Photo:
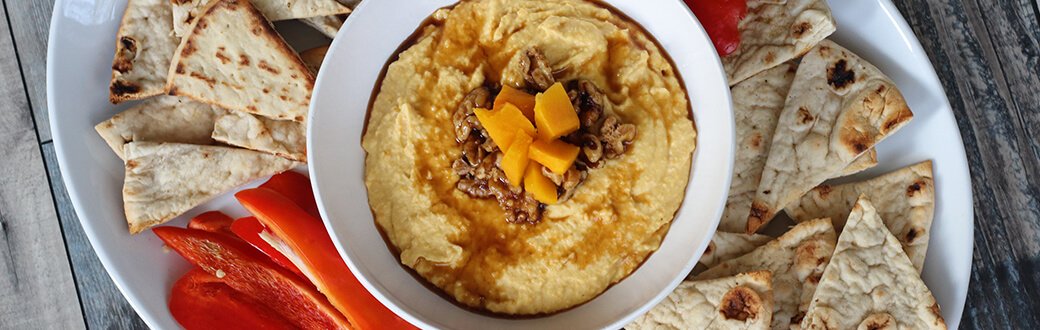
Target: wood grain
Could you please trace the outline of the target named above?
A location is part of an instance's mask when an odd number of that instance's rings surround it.
[[[32,109],[37,125],[40,141],[46,142],[51,140],[46,99],[46,54],[50,19],[54,0],[4,0],[4,5],[7,9],[11,32],[21,66],[25,84],[29,97],[29,103]]]
[[[47,178],[31,111],[28,104],[6,19],[5,10],[0,27],[0,156],[0,224],[0,328],[9,329],[36,328],[71,329],[84,328],[82,314],[55,211],[54,203],[48,187]]]
[[[1038,46],[1037,3],[1029,0],[1006,1],[984,0],[902,0],[895,3],[917,35],[937,70],[955,112],[966,150],[972,177],[975,213],[975,247],[971,280],[966,308],[960,324],[966,329],[990,329],[994,328],[1027,329],[1040,327],[1036,311],[1040,310],[1040,219],[1038,181],[1040,166],[1037,135],[1040,131],[1040,81],[1037,74]]]
[[[52,143],[46,141],[42,148],[48,174],[51,179],[51,187],[58,210],[58,216],[61,222],[69,257],[73,266],[73,271],[87,327],[94,329],[146,329],[146,325],[122,295],[101,263],[91,245],[73,208],[67,191],[63,182]]]

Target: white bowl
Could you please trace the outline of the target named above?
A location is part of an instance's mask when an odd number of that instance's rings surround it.
[[[495,318],[462,309],[428,289],[402,267],[388,249],[374,223],[363,181],[365,153],[360,144],[367,108],[380,72],[394,52],[436,9],[454,4],[456,0],[425,0],[402,3],[395,1],[364,1],[351,15],[332,44],[318,76],[311,103],[308,134],[309,166],[313,187],[326,225],[350,268],[367,289],[386,306],[413,324],[425,328],[467,328],[490,329],[535,328],[543,329],[616,328],[624,326],[663,299],[687,274],[706,247],[716,227],[724,205],[730,181],[734,148],[734,125],[728,87],[721,64],[705,32],[682,2],[677,0],[616,0],[607,2],[640,24],[657,39],[674,61],[687,89],[698,133],[686,197],[659,249],[635,272],[591,301],[570,310],[544,317],[519,319]]]

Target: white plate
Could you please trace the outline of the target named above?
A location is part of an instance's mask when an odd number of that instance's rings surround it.
[[[690,271],[710,240],[726,199],[733,161],[734,127],[728,88],[721,64],[710,41],[681,1],[611,0],[605,1],[638,22],[657,39],[674,61],[687,89],[698,134],[686,197],[660,247],[638,270],[594,299],[570,310],[541,318],[509,319],[478,314],[458,307],[427,288],[404,269],[386,247],[372,217],[363,180],[365,157],[360,142],[369,101],[380,73],[395,51],[436,9],[453,4],[458,0],[416,1],[405,7],[389,1],[363,1],[338,34],[319,73],[311,104],[308,153],[313,186],[327,226],[351,270],[373,295],[405,319],[424,328],[530,329],[620,328],[662,300]]]
[[[101,260],[117,285],[148,325],[160,329],[179,328],[167,311],[168,292],[174,281],[190,267],[175,253],[162,252],[161,242],[152,234],[128,235],[120,201],[122,171],[120,162],[93,130],[93,125],[127,108],[129,104],[114,106],[108,102],[107,91],[116,32],[126,0],[57,0],[54,7],[48,53],[48,105],[57,156],[71,199],[85,230]],[[838,31],[832,38],[878,66],[897,83],[916,115],[915,119],[898,133],[878,146],[880,165],[859,177],[869,177],[928,159],[934,160],[937,201],[930,246],[923,276],[942,308],[942,314],[951,329],[956,329],[961,318],[970,275],[973,235],[973,212],[968,167],[953,113],[932,67],[912,32],[889,0],[830,0],[830,5],[838,23]],[[224,196],[188,214],[193,215],[205,210],[220,209],[240,216],[243,212],[229,196]],[[183,218],[173,224],[184,225]]]

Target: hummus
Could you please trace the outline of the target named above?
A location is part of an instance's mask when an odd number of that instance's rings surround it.
[[[696,135],[684,91],[669,60],[640,27],[608,9],[586,1],[528,1],[488,0],[468,1],[435,12],[428,23],[420,28],[413,42],[388,67],[371,110],[362,145],[367,152],[365,180],[375,220],[399,253],[401,262],[463,304],[497,313],[516,314],[552,313],[585,302],[634,271],[650,253],[657,249],[684,197]],[[460,176],[452,171],[452,163],[463,155],[455,138],[452,113],[470,90],[490,84],[524,86],[523,74],[517,65],[524,50],[532,47],[539,49],[552,68],[556,81],[588,80],[598,86],[609,101],[609,112],[637,127],[639,133],[622,156],[588,170],[588,176],[572,197],[558,204],[546,206],[540,222],[519,224],[505,221],[502,206],[494,199],[474,198],[455,188]]]

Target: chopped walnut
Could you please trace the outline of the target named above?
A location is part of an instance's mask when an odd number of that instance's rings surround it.
[[[537,89],[543,91],[547,89],[555,83],[555,79],[552,75],[552,70],[544,56],[536,48],[528,48],[520,58],[519,67],[521,72],[523,72],[525,80],[529,86]]]
[[[479,138],[475,136],[471,135],[462,145],[463,157],[469,164],[474,165],[479,165],[480,161],[486,156],[486,152],[481,148],[481,143]]]
[[[557,174],[549,169],[549,168],[542,166],[542,174],[548,178],[557,186],[561,186],[563,182],[564,178],[564,175]]]
[[[480,87],[473,90],[468,94],[464,98],[459,104],[452,116],[457,142],[466,141],[474,129],[480,129],[479,121],[475,117],[473,109],[479,107],[484,108],[488,107],[490,99],[490,92],[485,87]]]
[[[578,112],[579,120],[582,126],[587,127],[592,127],[600,118],[603,112],[605,101],[605,97],[601,91],[592,83],[586,80],[581,80],[578,84],[578,89],[577,98],[578,104],[575,108]]]
[[[563,192],[557,202],[562,202],[570,199],[573,195],[579,185],[584,182],[588,175],[587,170],[580,170],[575,167],[571,167],[563,176],[563,181],[561,185],[559,185]]]
[[[602,145],[600,139],[594,135],[590,134],[584,134],[581,139],[581,143],[582,153],[590,164],[595,165],[602,159],[603,153]]]
[[[474,179],[460,179],[457,184],[456,188],[466,193],[471,196],[479,198],[487,198],[493,196],[487,184],[487,181],[485,181]]]
[[[609,159],[617,158],[623,154],[626,150],[626,144],[631,143],[634,139],[637,132],[635,125],[629,123],[621,124],[616,115],[610,115],[605,119],[600,132],[600,139],[602,140],[604,156]]]

